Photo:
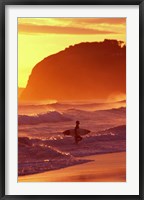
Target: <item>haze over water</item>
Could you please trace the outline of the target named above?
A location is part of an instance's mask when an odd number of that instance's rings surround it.
[[[111,172],[114,166],[116,167],[115,172],[118,178],[115,180],[125,181],[126,177],[125,167],[126,137],[126,43],[125,39],[126,23],[126,18],[25,18],[18,18],[18,80],[19,88],[18,111],[18,173],[19,177],[25,177],[34,173],[34,179],[39,173],[48,172],[52,172],[56,175],[60,174],[60,169],[64,170],[61,175],[65,175],[65,169],[69,169],[70,166],[75,166],[74,173],[67,181],[75,180],[77,169],[80,169],[80,165],[85,166],[90,166],[93,172],[89,171],[90,175],[84,174],[82,179],[78,173],[76,181],[82,180],[90,181],[91,177],[95,177],[99,176],[99,169],[104,170],[103,166],[109,166],[108,171],[106,176],[102,175],[100,179],[105,181],[114,179]],[[77,121],[80,121],[80,128],[89,130],[91,132],[82,136],[82,140],[77,144],[75,144],[75,137],[68,135],[62,133],[67,130],[74,129]],[[101,163],[92,163],[91,156]],[[103,157],[96,157],[101,154]],[[117,155],[122,156],[116,159]],[[109,165],[109,161],[114,162]],[[46,175],[46,180],[50,176]]]

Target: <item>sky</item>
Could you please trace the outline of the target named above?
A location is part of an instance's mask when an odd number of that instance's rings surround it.
[[[18,18],[18,87],[22,87],[22,88],[26,87],[29,76],[32,70],[35,65],[46,57],[50,55],[58,52],[68,47],[68,46],[83,42],[87,42],[102,41],[105,39],[115,39],[126,42],[126,18]]]

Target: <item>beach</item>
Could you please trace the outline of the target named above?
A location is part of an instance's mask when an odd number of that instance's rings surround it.
[[[53,170],[35,174],[31,175],[19,176],[18,178],[18,182],[125,182],[126,180],[126,152],[119,152],[117,153],[110,153],[95,155],[89,156],[85,156],[84,159],[90,160],[89,162],[72,166],[56,170]]]

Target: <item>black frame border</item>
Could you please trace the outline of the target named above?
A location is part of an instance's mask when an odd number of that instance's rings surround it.
[[[143,145],[144,139],[144,93],[144,53],[144,0],[87,0],[47,0],[0,0],[0,199],[14,200],[15,199],[27,200],[32,199],[55,199],[60,200],[60,199],[85,198],[97,199],[106,200],[144,200],[144,143]],[[6,57],[5,50],[5,5],[138,5],[139,7],[139,195],[81,195],[78,196],[74,195],[68,195],[70,196],[62,195],[5,195],[5,124],[5,94],[5,55]]]

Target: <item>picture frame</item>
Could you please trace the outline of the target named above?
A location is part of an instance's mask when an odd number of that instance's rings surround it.
[[[7,122],[6,113],[7,109],[6,106],[8,100],[6,94],[7,86],[5,83],[7,78],[6,75],[6,68],[5,66],[7,57],[5,50],[5,34],[6,36],[5,27],[5,7],[8,5],[18,5],[22,6],[27,5],[31,6],[38,5],[124,5],[122,6],[129,5],[139,5],[139,195],[87,195],[89,196],[80,195],[81,198],[86,198],[105,199],[103,200],[110,199],[144,199],[144,183],[143,185],[144,178],[143,167],[144,169],[144,143],[143,145],[144,139],[143,133],[144,131],[144,122],[143,124],[144,115],[144,69],[143,71],[144,61],[143,55],[144,49],[144,0],[94,0],[86,1],[78,0],[80,1],[71,0],[67,1],[61,0],[30,0],[32,1],[26,0],[5,0],[7,1],[0,0],[0,24],[1,28],[0,41],[1,56],[0,63],[1,63],[0,70],[0,199],[30,199],[34,198],[39,199],[46,199],[50,198],[54,199],[63,198],[76,198],[75,194],[70,196],[64,195],[6,195],[5,191],[6,187],[5,180],[6,167],[5,163],[6,157],[6,148],[7,150],[6,141],[6,136],[5,138]]]

